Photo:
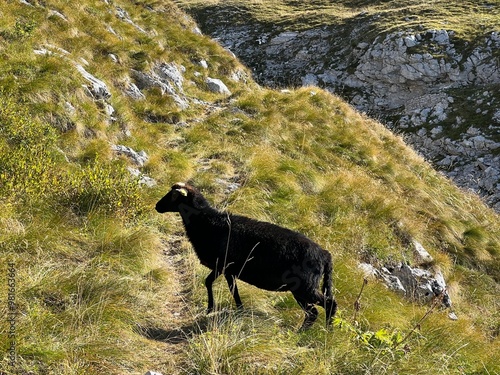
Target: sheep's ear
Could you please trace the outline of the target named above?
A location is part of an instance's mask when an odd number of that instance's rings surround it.
[[[187,189],[183,187],[181,188],[176,189],[179,193],[185,197],[187,197],[188,193]]]

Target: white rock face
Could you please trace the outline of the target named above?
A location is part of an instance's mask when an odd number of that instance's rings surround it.
[[[108,99],[112,96],[106,84],[105,83],[86,71],[81,65],[76,65],[76,68],[82,75],[90,84],[88,88],[94,98],[98,100],[103,100]]]
[[[500,140],[500,62],[497,52],[500,48],[500,32],[491,32],[471,45],[459,40],[451,30],[409,30],[379,35],[373,39],[367,39],[365,31],[371,19],[367,19],[365,25],[329,26],[302,31],[283,31],[277,26],[271,29],[258,24],[233,26],[226,22],[219,28],[215,25],[212,34],[225,48],[229,49],[254,70],[254,76],[260,83],[272,86],[317,85],[342,96],[361,111],[375,115],[391,128],[404,132],[408,141],[423,155],[461,186],[482,195],[488,204],[500,211],[500,166],[496,157]],[[473,125],[480,128],[480,134],[466,134],[464,130]],[[474,92],[466,98],[464,92]],[[225,13],[224,19],[231,17]],[[469,114],[463,115],[465,109]]]
[[[377,279],[381,280],[388,288],[404,296],[410,300],[420,302],[431,302],[434,298],[438,297],[442,299],[442,305],[451,309],[452,303],[450,297],[446,289],[446,283],[442,274],[440,271],[433,271],[423,268],[411,267],[404,263],[390,266],[383,266],[378,268],[368,263],[361,263],[357,266],[363,273],[366,278]]]
[[[129,82],[127,82],[126,86],[124,91],[126,95],[136,100],[141,100],[145,99],[145,96],[140,90],[135,83]]]
[[[137,168],[128,167],[127,168],[131,175],[137,178],[138,178],[139,183],[148,187],[152,187],[156,185],[158,183],[154,179],[140,172]]]
[[[121,155],[125,155],[126,156],[134,162],[137,166],[142,167],[143,167],[148,160],[149,160],[149,156],[147,154],[144,150],[137,152],[131,148],[127,146],[121,145],[112,145],[111,148],[112,150]]]
[[[434,260],[433,258],[428,252],[418,241],[414,240],[411,242],[413,243],[414,251],[414,257],[418,265],[430,263]]]

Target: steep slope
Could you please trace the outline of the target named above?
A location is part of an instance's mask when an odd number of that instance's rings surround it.
[[[500,221],[497,216],[476,197],[459,190],[380,124],[360,114],[336,96],[316,88],[279,91],[264,89],[251,80],[248,71],[220,46],[198,32],[196,25],[170,1],[79,1],[1,2],[0,51],[0,280],[0,294],[0,372],[7,374],[142,374],[151,369],[167,374],[200,373],[417,373],[499,372],[499,340]],[[299,230],[333,253],[335,261],[335,286],[340,308],[332,333],[317,325],[307,332],[296,332],[302,312],[289,295],[262,291],[241,284],[241,293],[246,309],[242,314],[233,310],[229,293],[221,282],[215,295],[221,310],[207,317],[205,313],[206,296],[202,279],[208,273],[197,262],[176,215],[161,216],[152,211],[154,202],[177,180],[190,180],[218,207]],[[381,264],[414,263],[410,238],[420,241],[433,257],[432,268],[440,269],[448,283],[458,321],[449,320],[445,311],[438,311],[419,322],[430,306],[406,300],[377,281],[370,281],[361,297],[361,311],[352,307],[365,277],[358,268],[360,260]],[[419,331],[409,334],[418,322]]]
[[[471,189],[485,198],[488,204],[500,211],[500,96],[500,66],[498,62],[500,47],[500,2],[466,1],[368,1],[350,2],[312,1],[300,2],[276,0],[260,1],[208,1],[186,0],[177,2],[197,19],[203,31],[215,38],[251,68],[258,82],[273,87],[293,85],[315,85],[340,95],[358,109],[380,119],[389,127],[404,134],[410,143],[463,188]]]

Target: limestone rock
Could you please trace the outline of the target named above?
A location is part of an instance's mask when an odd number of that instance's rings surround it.
[[[254,71],[255,78],[262,84],[274,87],[294,85],[317,85],[342,96],[361,111],[372,114],[393,129],[404,132],[408,142],[452,179],[462,188],[471,189],[481,195],[493,207],[500,206],[500,180],[495,180],[494,174],[487,176],[472,165],[479,156],[488,162],[485,166],[500,169],[491,162],[498,152],[500,113],[497,94],[500,83],[500,63],[496,54],[500,47],[500,35],[496,30],[470,44],[463,43],[453,31],[442,29],[419,30],[411,29],[380,35],[366,40],[365,27],[370,21],[369,16],[363,23],[325,26],[302,31],[284,30],[277,26],[271,28],[254,22],[250,24],[211,23],[208,30],[223,46],[232,51]],[[489,132],[482,129],[481,134],[456,136],[467,122],[490,123]],[[458,115],[465,108],[476,110],[469,119]],[[467,90],[476,92],[466,104],[461,96]],[[224,13],[219,15],[226,21],[232,15]]]
[[[135,83],[129,82],[128,82],[124,90],[125,94],[133,99],[137,100],[141,100],[145,99],[145,96],[140,90]]]
[[[229,194],[232,193],[241,187],[241,184],[237,182],[222,178],[216,178],[215,181],[216,183],[225,187],[225,193]]]
[[[56,17],[64,21],[64,22],[68,22],[68,19],[60,12],[56,10],[49,10],[48,15],[50,17]]]
[[[379,276],[380,272],[372,265],[368,263],[360,263],[358,266],[358,267],[362,272],[365,278],[369,279],[373,279]]]
[[[164,63],[159,63],[154,66],[154,72],[162,79],[173,83],[180,90],[182,90],[183,82],[183,77],[182,72],[185,71],[185,68],[181,66],[179,67],[174,64]]]
[[[143,33],[147,34],[147,32],[133,21],[127,11],[122,8],[117,6],[116,9],[116,16],[123,21],[128,23],[135,27],[137,30]]]
[[[121,145],[112,145],[111,147],[113,151],[117,152],[119,154],[124,155],[131,159],[137,166],[142,167],[149,159],[149,157],[145,151],[136,152],[136,151],[131,148],[127,146]]]
[[[155,87],[159,87],[162,93],[171,96],[180,109],[185,109],[189,107],[188,101],[183,92],[183,82],[182,69],[172,64],[161,62],[157,62],[149,72],[144,72],[136,70],[131,70],[131,75],[134,80],[136,85],[140,90]]]
[[[414,253],[414,258],[415,260],[417,265],[426,264],[433,262],[433,258],[428,252],[418,241],[414,240],[412,241]]]
[[[227,87],[220,79],[216,79],[208,77],[206,80],[206,83],[209,90],[215,93],[225,94],[226,95],[231,95],[230,91]]]
[[[451,300],[446,288],[446,284],[442,274],[439,270],[433,271],[424,268],[412,267],[402,262],[395,265],[387,265],[379,268],[367,263],[361,263],[358,267],[362,270],[365,277],[377,278],[383,281],[386,286],[410,300],[420,302],[429,303],[435,298],[441,298],[443,307],[451,308],[452,305]]]
[[[84,69],[81,65],[77,64],[76,67],[77,69],[82,75],[90,84],[89,88],[88,86],[89,91],[94,98],[98,100],[105,100],[110,98],[111,94],[106,84],[102,81],[95,77]]]
[[[137,168],[128,167],[127,168],[131,175],[137,178],[138,178],[139,184],[145,185],[148,187],[152,187],[156,185],[158,183],[154,179],[140,172]]]

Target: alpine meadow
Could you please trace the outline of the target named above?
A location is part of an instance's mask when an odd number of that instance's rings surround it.
[[[404,142],[403,138],[333,94],[314,86],[273,89],[256,84],[251,72],[236,57],[198,29],[197,23],[180,8],[188,3],[165,0],[3,0],[0,9],[0,375],[191,374],[500,374],[500,217],[476,195],[459,188]],[[177,213],[157,214],[154,204],[180,180],[196,187],[214,208],[278,225],[302,233],[330,253],[333,260],[333,294],[339,306],[331,327],[325,327],[325,310],[320,308],[318,320],[307,330],[299,330],[305,314],[290,292],[267,291],[238,280],[243,309],[237,309],[223,276],[214,283],[215,310],[207,314],[207,293],[204,281],[211,271],[199,262]],[[380,274],[401,264],[417,268],[416,243],[431,256],[421,267],[444,278],[452,308],[442,307],[443,293],[424,301],[389,288]],[[370,264],[377,271],[368,276],[360,264]],[[249,1],[250,6],[276,1]],[[405,1],[393,1],[395,10]]]

